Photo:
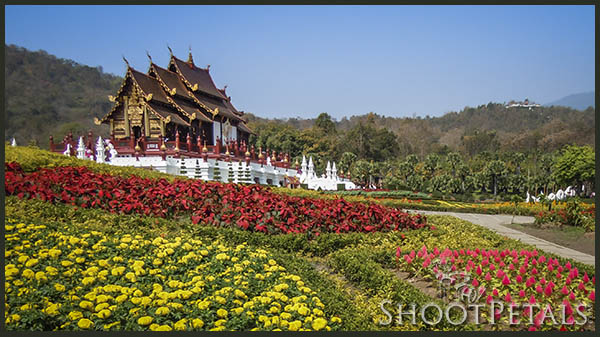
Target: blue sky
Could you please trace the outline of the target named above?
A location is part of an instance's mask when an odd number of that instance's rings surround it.
[[[227,91],[236,107],[263,117],[315,117],[322,112],[327,112],[337,119],[372,112],[389,116],[437,116],[469,106],[527,98],[543,104],[571,94],[595,90],[595,22],[593,6],[5,6],[6,44],[15,44],[31,50],[40,50],[90,66],[102,66],[104,71],[123,76],[125,66],[121,56],[125,56],[134,68],[146,72],[148,65],[146,49],[158,65],[167,66],[169,55],[167,43],[179,58],[186,59],[190,44],[197,66],[211,65],[211,74],[218,87],[228,84]]]

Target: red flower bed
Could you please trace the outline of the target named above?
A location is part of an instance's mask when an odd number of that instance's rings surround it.
[[[396,209],[373,204],[351,203],[341,199],[330,200],[293,197],[273,193],[258,185],[242,185],[205,182],[198,180],[176,180],[172,182],[162,179],[157,180],[134,177],[127,178],[95,173],[83,167],[62,167],[40,170],[26,175],[16,163],[6,164],[5,187],[6,195],[15,195],[21,198],[38,198],[46,201],[75,204],[85,208],[94,207],[122,213],[131,213],[167,217],[190,214],[193,223],[202,222],[219,226],[236,226],[249,230],[267,233],[295,233],[312,232],[317,235],[323,232],[370,232],[421,228],[426,226],[426,217],[419,215],[411,215]]]
[[[442,282],[452,289],[448,294],[452,299],[459,300],[464,296],[457,297],[458,292],[476,303],[484,303],[489,306],[493,301],[503,303],[504,312],[495,312],[495,321],[521,326],[526,325],[529,330],[544,329],[561,329],[578,330],[582,328],[576,321],[583,322],[583,317],[576,312],[578,308],[592,322],[595,317],[595,277],[581,272],[569,262],[562,264],[556,259],[542,255],[536,251],[518,250],[453,250],[447,249],[440,251],[437,247],[430,251],[424,246],[418,252],[412,251],[401,258],[400,250],[396,251],[397,264],[414,275],[427,275]],[[509,322],[506,312],[511,305],[520,312]],[[548,309],[554,313],[557,325],[550,319]],[[534,306],[528,309],[529,304]]]

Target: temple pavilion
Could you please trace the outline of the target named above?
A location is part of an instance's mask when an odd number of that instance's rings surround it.
[[[248,127],[243,117],[243,112],[237,110],[231,102],[231,97],[226,94],[226,87],[220,89],[215,86],[210,74],[210,66],[202,68],[195,65],[190,51],[187,62],[175,57],[171,51],[169,64],[165,69],[153,63],[149,54],[150,65],[146,74],[132,68],[126,60],[127,70],[120,88],[115,96],[108,96],[115,106],[101,119],[95,119],[95,124],[109,124],[111,137],[119,154],[133,154],[137,148],[141,155],[156,151],[178,152],[198,155],[206,145],[207,151],[214,152],[213,147],[217,145],[226,151],[227,145],[238,147],[248,143],[249,136],[252,132]]]

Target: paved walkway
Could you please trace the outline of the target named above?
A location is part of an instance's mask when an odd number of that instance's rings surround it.
[[[502,225],[511,223],[522,224],[534,223],[534,217],[528,216],[498,215],[482,214],[451,212],[445,212],[418,210],[409,210],[409,212],[415,212],[423,214],[448,215],[456,217],[490,229],[501,235],[518,240],[524,243],[533,245],[545,251],[553,253],[557,255],[591,265],[595,265],[595,257],[566,247],[561,246],[551,242],[533,236],[514,229],[509,228]]]

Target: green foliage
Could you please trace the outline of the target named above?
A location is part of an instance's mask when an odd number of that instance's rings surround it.
[[[575,184],[579,185],[583,182],[593,183],[595,179],[595,151],[589,146],[573,146],[567,146],[561,150],[553,165],[553,175],[557,182],[564,185]]]

